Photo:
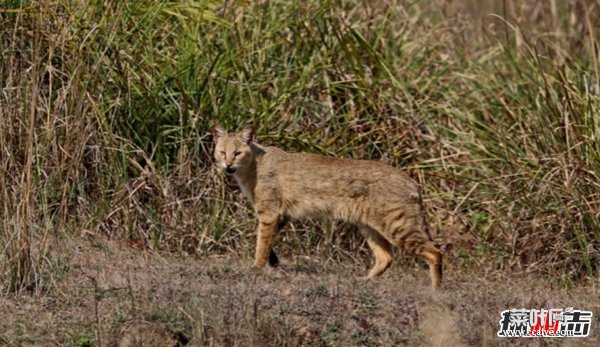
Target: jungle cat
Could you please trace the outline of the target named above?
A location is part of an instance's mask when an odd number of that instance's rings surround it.
[[[392,262],[392,244],[409,254],[422,257],[429,264],[432,286],[436,289],[440,287],[442,276],[442,256],[440,250],[432,240],[427,228],[418,184],[398,169],[377,161],[344,159],[305,153],[289,153],[276,147],[261,146],[255,142],[254,129],[249,126],[237,133],[228,133],[218,124],[212,128],[216,163],[227,175],[233,175],[240,187],[242,192],[252,203],[258,218],[257,240],[254,267],[261,268],[268,262],[275,267],[279,263],[272,249],[273,238],[289,219],[294,219],[327,216],[357,225],[374,254],[375,262],[367,277],[374,278],[382,274]]]

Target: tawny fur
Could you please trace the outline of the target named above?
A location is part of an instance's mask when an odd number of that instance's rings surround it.
[[[273,238],[289,218],[293,219],[328,216],[357,225],[374,253],[375,263],[367,278],[373,278],[382,274],[392,262],[392,245],[399,247],[407,253],[423,257],[430,267],[430,275],[433,287],[439,288],[442,276],[442,257],[439,248],[433,243],[425,222],[418,184],[398,169],[376,161],[342,159],[304,153],[288,153],[276,147],[263,147],[254,142],[254,130],[248,126],[238,133],[228,134],[219,124],[213,127],[216,164],[226,172],[233,175],[247,198],[253,203],[259,221],[254,267],[261,268],[269,261],[276,262],[277,258],[271,249]]]

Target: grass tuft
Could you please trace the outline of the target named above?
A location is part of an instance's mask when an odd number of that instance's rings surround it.
[[[2,1],[0,8],[0,140],[1,276],[5,291],[41,288],[46,283],[48,240],[63,235],[107,235],[136,247],[191,253],[249,252],[252,240],[246,235],[254,226],[251,210],[213,169],[208,128],[217,120],[231,129],[250,123],[257,125],[259,141],[291,150],[384,161],[407,170],[424,185],[427,209],[437,237],[458,244],[452,260],[456,268],[475,266],[496,271],[537,272],[576,281],[598,274],[600,230],[600,114],[599,9],[596,1],[549,2],[405,2],[307,1],[303,2],[129,1],[78,2],[76,1]],[[308,221],[295,225],[295,233],[286,232],[282,251],[311,255],[324,249],[329,260],[349,259],[363,243],[351,228]]]

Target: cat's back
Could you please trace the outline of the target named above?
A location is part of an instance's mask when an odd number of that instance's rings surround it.
[[[347,159],[300,152],[296,153],[289,153],[277,147],[264,147],[264,154],[258,163],[257,172],[259,180],[270,181],[264,183],[288,186],[292,185],[298,188],[308,190],[318,190],[326,193],[341,189],[348,186],[356,187],[363,186],[382,193],[388,190],[397,191],[413,192],[418,190],[417,184],[401,170],[381,162],[370,160]]]

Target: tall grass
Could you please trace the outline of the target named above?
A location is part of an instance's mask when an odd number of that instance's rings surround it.
[[[2,277],[8,291],[43,287],[50,238],[102,233],[139,247],[199,253],[245,250],[251,243],[252,211],[212,168],[209,126],[217,120],[233,129],[249,122],[258,127],[259,141],[291,150],[381,160],[406,169],[423,184],[430,218],[438,237],[457,243],[453,264],[502,270],[533,271],[574,279],[598,273],[600,229],[600,168],[599,3],[592,1],[489,1],[462,3],[319,1],[264,2],[168,1],[109,1],[78,2],[66,1],[5,1],[0,3],[1,161]],[[297,233],[286,233],[286,245],[310,253],[315,246],[334,257],[350,255],[362,242],[347,229],[309,222],[296,225]]]

